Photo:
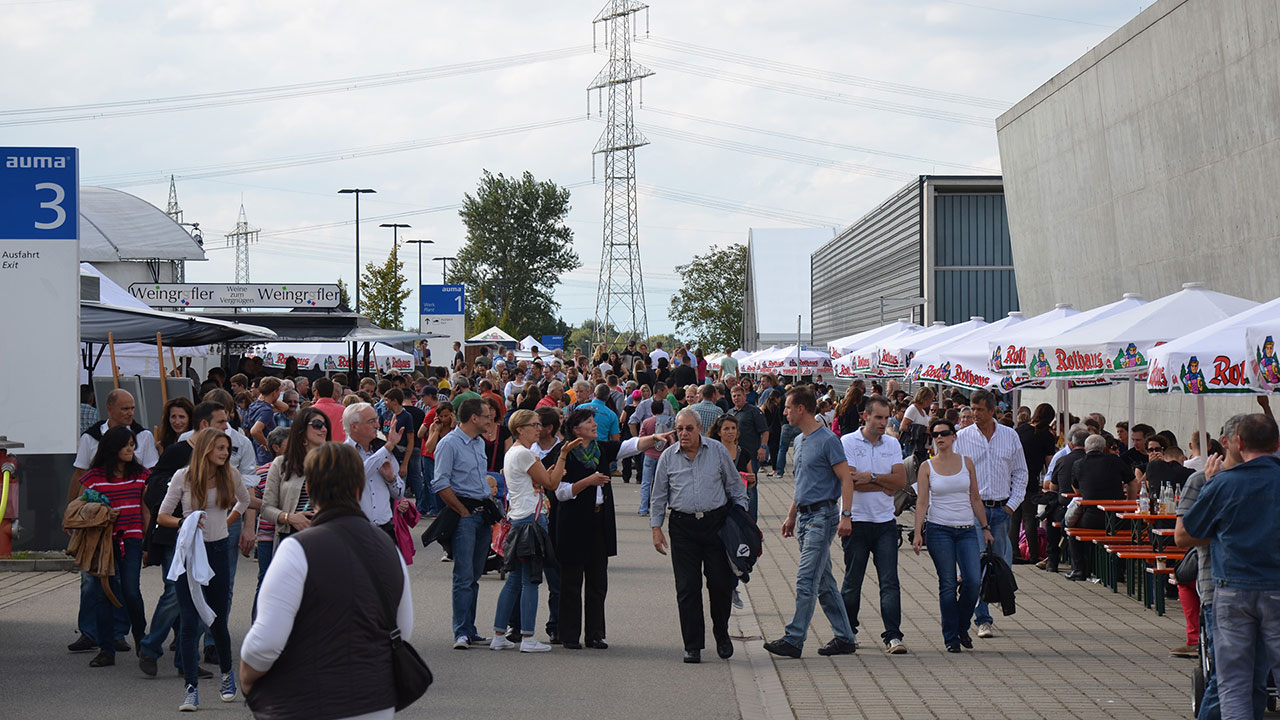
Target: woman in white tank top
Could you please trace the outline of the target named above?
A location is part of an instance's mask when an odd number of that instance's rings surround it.
[[[928,430],[935,448],[934,456],[920,466],[918,476],[918,497],[913,548],[917,555],[926,543],[939,578],[939,600],[943,638],[948,652],[959,653],[962,647],[972,649],[968,628],[978,599],[980,586],[979,541],[974,526],[985,521],[986,514],[979,495],[973,460],[953,452],[956,427],[946,419],[934,418],[929,420]],[[990,530],[983,523],[979,528],[988,546],[993,540]],[[961,578],[957,596],[957,567]]]

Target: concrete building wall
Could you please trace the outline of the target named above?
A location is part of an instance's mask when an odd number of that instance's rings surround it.
[[[998,136],[1021,306],[1029,316],[1067,301],[1082,309],[1117,300],[1124,292],[1139,291],[1149,300],[1177,291],[1184,281],[1204,281],[1209,288],[1263,302],[1280,295],[1280,199],[1280,3],[1254,0],[1160,0],[997,119]],[[1138,392],[1138,418],[1159,427],[1174,429],[1182,440],[1193,424],[1194,402],[1180,397],[1151,397]],[[1128,412],[1126,389],[1073,391],[1072,409],[1104,411],[1110,424]],[[1251,400],[1208,399],[1209,425],[1215,428],[1229,413],[1258,408]],[[1024,402],[1043,399],[1044,393],[1025,393]]]

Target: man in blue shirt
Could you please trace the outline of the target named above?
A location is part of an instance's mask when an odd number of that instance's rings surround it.
[[[800,430],[801,434],[796,440],[794,501],[781,529],[784,537],[796,536],[800,546],[800,560],[797,572],[795,613],[782,638],[764,644],[764,648],[773,654],[796,658],[800,656],[816,604],[820,602],[833,631],[834,638],[817,652],[824,656],[854,653],[856,645],[845,606],[832,572],[831,545],[839,524],[841,500],[844,508],[851,505],[854,488],[845,454],[839,439],[816,418],[817,402],[811,389],[802,385],[788,392],[784,411],[789,422]],[[848,524],[839,530],[842,537],[849,534]]]
[[[594,399],[589,402],[583,402],[578,405],[579,408],[590,408],[594,412],[597,425],[597,441],[601,442],[608,441],[618,441],[620,437],[620,422],[617,414],[609,406],[610,387],[606,384],[601,382],[594,390]]]
[[[1252,718],[1255,643],[1261,639],[1266,648],[1270,667],[1280,666],[1280,550],[1275,541],[1280,535],[1280,486],[1280,460],[1274,454],[1280,441],[1280,432],[1274,419],[1265,414],[1252,414],[1237,423],[1236,437],[1243,462],[1217,474],[1212,483],[1205,485],[1193,506],[1185,513],[1174,537],[1179,545],[1209,545],[1214,592],[1214,656],[1222,718]]]
[[[488,643],[490,639],[479,635],[475,622],[478,593],[478,582],[483,572],[491,537],[490,527],[479,510],[480,505],[491,495],[486,472],[487,466],[483,434],[489,430],[493,418],[488,404],[477,398],[471,398],[462,402],[458,411],[459,425],[438,442],[435,452],[435,465],[431,488],[448,507],[460,516],[452,540],[453,569],[452,588],[452,627],[455,650]]]

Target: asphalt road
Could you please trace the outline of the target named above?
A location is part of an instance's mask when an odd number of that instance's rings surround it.
[[[547,654],[450,649],[450,564],[440,562],[439,546],[420,550],[410,570],[416,617],[412,641],[432,669],[436,681],[425,697],[398,717],[544,717],[575,718],[696,717],[703,720],[740,717],[728,663],[716,658],[709,635],[702,665],[684,665],[670,561],[652,550],[647,520],[634,514],[639,488],[614,479],[618,511],[620,554],[610,565],[607,612],[609,649],[572,651],[557,647]],[[172,718],[182,697],[182,680],[173,672],[171,655],[161,659],[161,672],[154,680],[139,672],[133,653],[118,655],[115,668],[89,668],[90,654],[69,654],[65,646],[74,640],[79,583],[73,583],[0,610],[0,717],[10,720],[33,718]],[[256,563],[242,558],[238,568],[231,627],[233,653],[238,663],[239,645],[248,630]],[[249,717],[242,698],[226,705],[217,698],[216,685],[206,680],[201,687],[201,712],[230,717]],[[494,573],[481,579],[478,624],[483,635],[489,632],[501,583]],[[158,568],[143,572],[143,592],[150,609],[162,589]],[[545,622],[545,588],[541,596],[539,627]]]

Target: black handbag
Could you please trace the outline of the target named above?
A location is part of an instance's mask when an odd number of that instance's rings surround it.
[[[1197,582],[1198,576],[1198,555],[1200,548],[1194,547],[1186,553],[1176,566],[1173,573],[1175,581],[1181,585],[1193,585]]]
[[[394,683],[396,695],[395,710],[399,712],[418,700],[426,691],[433,682],[433,675],[425,662],[411,645],[403,640],[398,629],[393,629],[390,635]]]

